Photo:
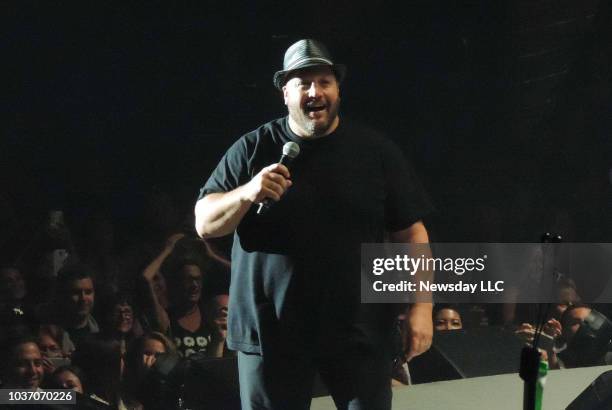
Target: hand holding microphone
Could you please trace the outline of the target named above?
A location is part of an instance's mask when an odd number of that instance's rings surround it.
[[[288,142],[283,147],[283,153],[278,163],[263,168],[249,183],[251,187],[249,198],[253,203],[259,203],[259,207],[257,211],[258,216],[265,213],[273,202],[279,200],[291,184],[289,168],[292,161],[299,153],[300,149],[298,144],[294,142]]]

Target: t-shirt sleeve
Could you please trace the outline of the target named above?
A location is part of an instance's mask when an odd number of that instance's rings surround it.
[[[420,220],[434,209],[429,197],[423,188],[414,171],[403,155],[401,149],[391,141],[387,140],[383,145],[383,163],[385,183],[385,229],[390,232],[395,232],[409,227],[414,223]]]
[[[198,200],[211,193],[215,193],[228,192],[242,185],[250,180],[249,169],[249,162],[248,143],[244,137],[234,143],[222,158],[205,184],[200,190]]]

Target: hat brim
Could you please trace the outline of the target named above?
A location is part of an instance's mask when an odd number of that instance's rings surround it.
[[[290,73],[301,70],[306,68],[318,66],[326,66],[331,68],[334,72],[339,84],[343,81],[346,75],[346,66],[343,64],[336,64],[330,65],[326,64],[322,64],[318,62],[314,62],[310,63],[307,63],[297,68],[289,70],[284,70],[278,71],[274,74],[273,79],[274,86],[281,91],[286,82],[286,79]]]

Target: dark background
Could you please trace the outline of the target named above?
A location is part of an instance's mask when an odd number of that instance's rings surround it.
[[[0,221],[4,235],[0,251],[15,255],[40,228],[49,208],[64,209],[69,226],[84,228],[93,214],[106,214],[125,235],[147,223],[145,212],[153,202],[172,210],[175,225],[191,212],[197,192],[227,147],[242,134],[286,112],[280,95],[272,85],[272,74],[281,67],[283,51],[298,38],[313,37],[326,42],[338,61],[348,64],[348,76],[342,87],[342,115],[360,119],[384,131],[401,146],[418,171],[438,210],[426,221],[435,241],[538,241],[542,232],[553,230],[571,241],[609,241],[611,230],[611,144],[612,14],[609,1],[529,0],[509,1],[408,1],[400,7],[389,2],[309,2],[295,6],[289,2],[201,2],[197,8],[180,7],[168,2],[137,3],[17,1],[2,4],[2,112],[0,152]]]

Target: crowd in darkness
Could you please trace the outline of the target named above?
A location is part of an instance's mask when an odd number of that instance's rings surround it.
[[[92,216],[86,230],[72,225],[69,213],[51,209],[42,230],[21,251],[14,254],[3,253],[0,269],[1,387],[31,389],[72,388],[101,407],[136,409],[148,409],[180,407],[180,383],[169,392],[151,386],[159,382],[159,369],[174,359],[175,363],[216,358],[232,358],[234,353],[226,348],[227,315],[230,261],[227,256],[227,242],[208,242],[196,237],[190,215],[182,225],[152,228],[150,234],[139,235],[117,247],[115,235],[117,231],[112,218],[99,215]],[[581,302],[581,291],[572,278],[562,278],[558,283],[559,303],[547,310],[542,347],[542,356],[552,369],[609,363],[608,350],[612,326],[605,316],[609,314],[607,306],[590,306]],[[504,329],[526,343],[531,343],[537,327],[533,306],[527,305],[435,305],[433,320],[436,332],[460,332],[474,327],[495,326]],[[410,383],[410,367],[398,354],[391,383],[398,385]]]
[[[193,358],[200,360],[233,356],[225,345],[227,322],[229,263],[212,245],[199,239],[192,230],[178,226],[147,239],[140,239],[120,251],[115,244],[115,227],[110,218],[99,216],[93,218],[85,236],[69,222],[70,216],[59,210],[50,210],[43,229],[16,255],[4,255],[0,271],[0,325],[1,363],[0,380],[3,388],[71,388],[96,401],[95,405],[122,408],[168,408],[169,404],[150,392],[155,390],[149,370],[159,364],[158,357]]]

